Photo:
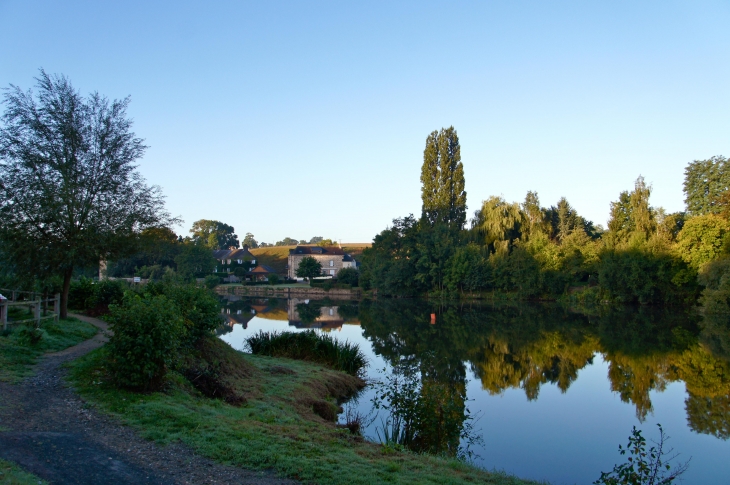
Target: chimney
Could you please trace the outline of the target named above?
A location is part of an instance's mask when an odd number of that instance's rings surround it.
[[[250,250],[249,249],[249,246],[246,244],[243,245],[243,250],[246,251]]]

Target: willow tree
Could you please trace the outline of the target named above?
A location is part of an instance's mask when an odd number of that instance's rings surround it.
[[[49,76],[41,69],[37,82],[38,95],[11,85],[4,95],[5,109],[0,127],[0,240],[6,257],[12,261],[18,271],[41,278],[57,275],[63,277],[61,316],[66,317],[68,293],[74,268],[96,265],[103,259],[114,259],[133,250],[143,229],[176,223],[164,209],[164,202],[159,187],[147,185],[133,163],[143,156],[146,146],[131,130],[132,123],[125,114],[130,98],[111,101],[95,92],[84,98],[64,76]]]
[[[421,174],[422,190],[422,217],[432,226],[440,223],[445,224],[454,229],[462,229],[466,220],[466,197],[463,167],[461,160],[459,139],[456,130],[452,127],[433,132],[427,137]]]
[[[476,213],[475,218],[474,225],[478,232],[483,235],[485,244],[493,247],[496,252],[502,253],[506,253],[514,240],[520,238],[522,228],[525,223],[525,215],[521,210],[519,204],[515,203],[507,203],[502,197],[492,196],[483,202],[481,210]]]

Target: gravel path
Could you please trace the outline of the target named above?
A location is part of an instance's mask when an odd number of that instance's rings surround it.
[[[259,472],[221,465],[198,455],[181,443],[162,447],[141,438],[131,429],[106,416],[87,408],[79,396],[70,388],[65,385],[63,363],[81,356],[105,343],[108,335],[107,324],[100,320],[80,315],[73,316],[98,326],[102,331],[93,338],[63,351],[47,355],[37,366],[35,375],[15,385],[0,382],[0,458],[15,462],[28,471],[54,484],[241,484],[290,485],[298,482],[278,478],[271,472]]]

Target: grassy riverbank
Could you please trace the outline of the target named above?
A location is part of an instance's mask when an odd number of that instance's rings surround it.
[[[46,353],[59,351],[77,344],[94,336],[97,332],[97,328],[90,324],[74,318],[68,318],[59,321],[58,323],[46,321],[42,324],[40,332],[34,331],[30,327],[22,326],[13,329],[7,334],[0,333],[0,381],[15,383],[32,374],[32,366],[37,363],[41,356]],[[37,342],[33,341],[40,336]]]
[[[373,443],[336,426],[334,419],[337,399],[352,393],[362,385],[358,378],[308,362],[243,354],[216,340],[206,352],[208,361],[217,361],[228,386],[244,397],[244,404],[238,407],[202,395],[181,375],[172,373],[164,392],[139,394],[116,390],[105,378],[104,349],[100,349],[71,364],[71,378],[80,393],[89,402],[136,428],[146,437],[161,443],[181,441],[202,454],[219,462],[255,469],[273,469],[281,475],[311,483],[340,484],[402,483],[407,484],[433,483],[444,484],[470,483],[517,484],[533,483],[505,475],[487,472],[456,460],[412,453]]]

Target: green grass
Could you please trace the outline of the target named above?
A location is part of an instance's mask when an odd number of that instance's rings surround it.
[[[260,470],[273,469],[280,475],[297,479],[306,483],[347,484],[397,483],[404,484],[460,484],[464,483],[519,484],[533,483],[502,474],[487,472],[456,460],[407,452],[368,442],[313,413],[314,404],[326,400],[334,406],[334,397],[352,389],[354,377],[308,362],[238,353],[221,342],[222,359],[241,359],[248,370],[241,374],[238,390],[245,390],[247,403],[237,408],[218,400],[203,397],[182,376],[171,373],[165,393],[139,394],[117,390],[105,378],[104,349],[99,349],[70,364],[72,382],[86,400],[139,430],[144,437],[161,443],[182,442],[203,455],[222,463]]]
[[[359,375],[367,365],[367,359],[357,344],[353,344],[349,342],[340,342],[327,334],[319,334],[313,331],[297,332],[260,332],[246,339],[248,346],[254,354],[288,358],[316,362],[352,375]]]
[[[24,471],[13,463],[0,459],[0,485],[35,485],[42,484],[47,485],[47,482],[31,474]]]
[[[68,318],[55,323],[49,319],[41,323],[42,337],[36,344],[32,344],[26,337],[28,327],[21,325],[10,327],[11,331],[8,335],[0,333],[0,381],[15,383],[33,373],[32,367],[44,353],[59,351],[79,343],[97,334],[97,328],[90,324],[74,318]]]

